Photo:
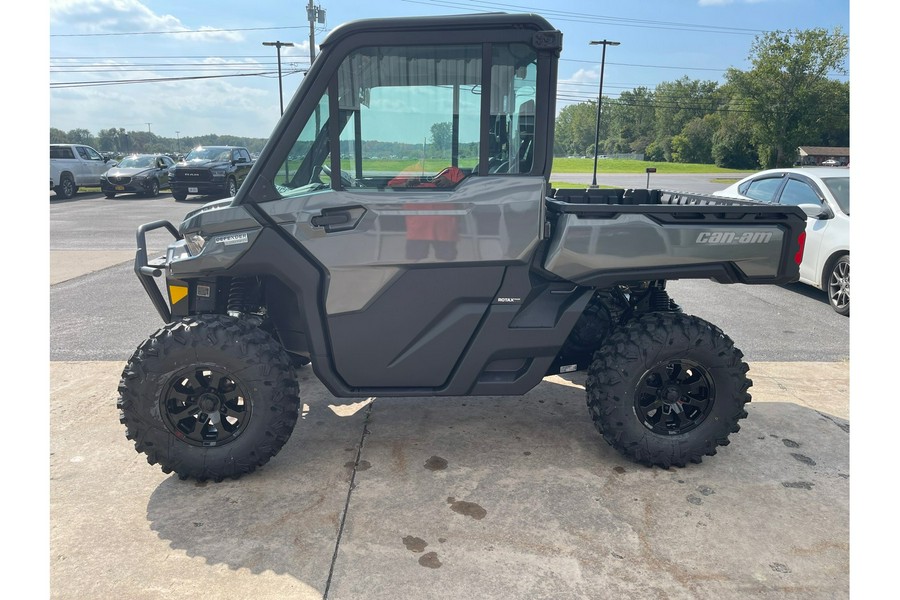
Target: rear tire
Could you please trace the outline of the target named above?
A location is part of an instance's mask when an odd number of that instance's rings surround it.
[[[116,193],[114,192],[107,192],[106,191],[105,196],[107,199],[113,199],[116,197]]]
[[[714,455],[718,446],[728,445],[730,434],[740,431],[738,421],[748,415],[743,406],[752,399],[748,391],[753,382],[745,376],[749,369],[741,352],[719,328],[697,317],[676,313],[648,313],[617,328],[595,354],[586,379],[587,402],[592,419],[605,440],[618,451],[635,462],[667,468],[673,465],[683,467],[689,462],[700,463],[704,455]]]
[[[244,321],[227,316],[207,314],[191,317],[166,325],[138,347],[123,371],[119,386],[120,422],[126,426],[126,438],[135,442],[135,450],[146,455],[149,464],[159,464],[165,473],[176,472],[181,479],[193,478],[199,481],[237,478],[267,463],[289,439],[299,414],[298,384],[287,353],[268,333]]]
[[[187,197],[187,193],[182,191],[177,191],[173,190],[172,195],[175,201],[184,201]]]

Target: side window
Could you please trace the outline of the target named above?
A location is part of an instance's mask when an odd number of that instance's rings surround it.
[[[783,177],[772,177],[768,178],[754,180],[739,189],[740,193],[751,199],[768,202],[773,202],[775,195],[783,181]]]
[[[490,150],[489,173],[530,173],[533,164],[537,58],[533,49],[523,44],[494,45],[491,71]]]
[[[89,160],[91,160],[103,162],[103,158],[99,153],[88,147],[84,147],[83,149],[87,156],[85,157]]]
[[[452,188],[474,174],[526,174],[532,171],[534,151],[537,53],[525,43],[492,44],[490,90],[481,79],[484,48],[480,43],[449,45],[379,46],[357,48],[343,60],[337,71],[336,97],[325,91],[275,175],[275,188],[282,197],[306,194],[332,187],[332,179],[340,177],[340,187],[361,191]],[[337,136],[340,160],[332,160],[329,135]],[[332,173],[332,163],[340,162],[340,173]],[[488,158],[487,165],[479,165],[483,153]],[[329,122],[333,111],[338,122]]]
[[[71,147],[50,147],[50,158],[69,159],[74,159],[74,155],[73,151]]]
[[[91,158],[87,150],[87,148],[80,146],[76,146],[76,150],[81,158],[84,160],[90,160]]]
[[[482,50],[480,45],[372,47],[354,51],[341,65],[338,76],[342,178],[344,186],[361,189],[437,189],[453,187],[472,173],[478,162],[480,147],[481,83]]]
[[[328,160],[330,155],[328,131],[329,101],[326,93],[321,99],[289,151],[275,178],[275,187],[283,197],[302,195],[330,187]]]
[[[780,203],[785,205],[798,206],[802,204],[821,204],[821,200],[815,191],[805,182],[794,179],[789,179],[786,184],[780,198]]]

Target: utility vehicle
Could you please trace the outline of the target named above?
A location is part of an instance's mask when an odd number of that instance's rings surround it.
[[[338,397],[521,395],[550,374],[585,369],[588,413],[606,441],[634,461],[664,467],[702,461],[739,429],[751,383],[742,354],[718,327],[682,311],[666,292],[667,279],[708,278],[723,283],[778,284],[797,280],[806,217],[799,208],[657,190],[550,190],[557,65],[563,36],[539,15],[485,14],[480,15],[365,20],[342,25],[329,36],[237,195],[191,211],[178,227],[161,220],[138,227],[135,270],[165,325],[139,346],[125,366],[119,387],[120,418],[137,450],[165,472],[196,480],[235,478],[266,463],[288,441],[297,420],[300,401],[296,369],[309,368]],[[175,238],[161,258],[148,258],[147,233],[165,228]]]

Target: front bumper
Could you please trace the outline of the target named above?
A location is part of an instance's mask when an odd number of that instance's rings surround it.
[[[101,191],[104,193],[136,193],[141,194],[149,192],[151,180],[145,180],[139,184],[134,182],[127,184],[115,184],[108,182],[101,182]]]
[[[170,187],[172,192],[178,192],[195,195],[219,195],[227,193],[227,180],[220,182],[189,182],[185,183],[181,182],[170,182]]]
[[[146,234],[151,231],[163,228],[167,229],[176,240],[184,239],[177,228],[168,221],[162,220],[141,225],[137,231],[137,248],[134,265],[134,270],[151,301],[165,323],[172,322],[172,312],[154,278],[161,276],[167,267],[167,257],[162,257],[149,261],[147,254]]]

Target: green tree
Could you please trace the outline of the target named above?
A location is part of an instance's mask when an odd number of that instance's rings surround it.
[[[582,155],[587,147],[593,148],[596,124],[596,101],[587,101],[581,103],[569,105],[563,108],[556,119],[555,142],[555,152],[559,155]]]
[[[715,112],[720,108],[721,100],[717,82],[693,80],[686,76],[676,81],[660,83],[655,90],[653,98],[655,109],[654,131],[655,139],[660,146],[669,147],[673,137],[680,134],[688,123],[693,120]]]
[[[604,120],[608,125],[609,135],[624,141],[627,148],[622,148],[622,144],[615,144],[624,152],[646,153],[646,148],[654,140],[655,110],[653,106],[654,93],[646,87],[639,87],[629,91],[623,91],[616,100],[610,101],[608,109],[604,109]]]
[[[700,118],[696,118],[688,122],[679,134],[672,138],[672,162],[709,164],[713,163],[712,147],[713,136],[719,124],[719,116],[715,114],[710,114]]]
[[[88,129],[74,129],[69,131],[66,135],[68,143],[88,145],[93,147],[96,143],[94,137]]]
[[[431,142],[433,146],[432,150],[436,156],[448,156],[450,151],[452,140],[452,123],[448,122],[438,122],[431,125]]]
[[[772,31],[756,37],[749,54],[752,68],[747,72],[729,68],[726,77],[741,99],[749,117],[754,141],[763,167],[786,166],[793,163],[797,146],[820,140],[822,132],[830,127],[825,122],[833,123],[849,113],[849,93],[845,105],[829,82],[828,75],[833,72],[844,74],[848,48],[848,38],[839,27],[830,32],[822,28],[804,30]]]
[[[746,114],[738,110],[731,111],[725,108],[719,121],[719,126],[712,137],[712,155],[714,163],[719,167],[728,168],[754,170],[760,168],[757,153],[752,141],[752,136]]]
[[[55,128],[50,127],[50,144],[59,143],[68,143],[67,134],[62,130]]]

